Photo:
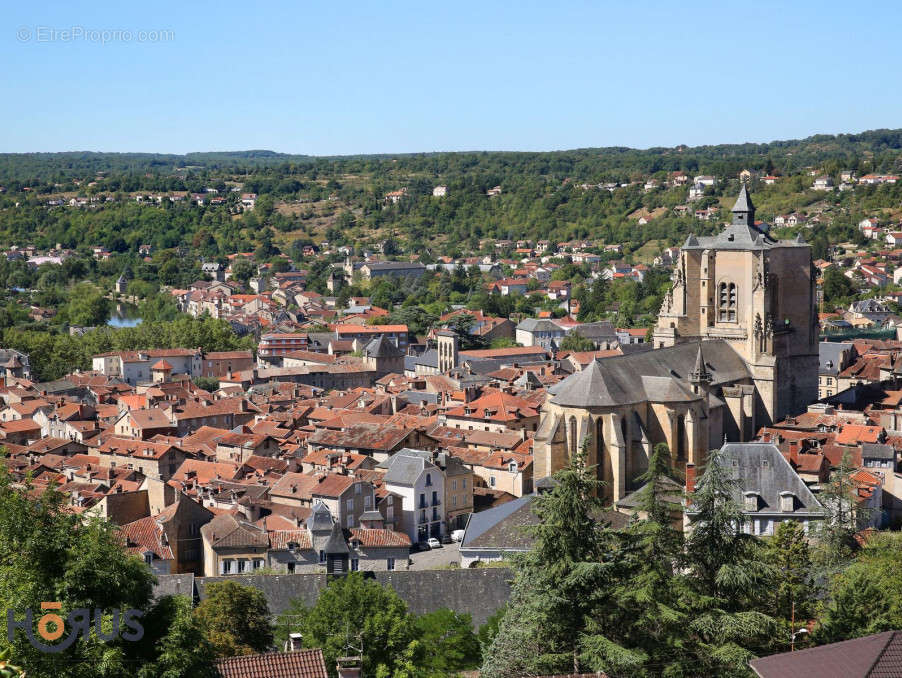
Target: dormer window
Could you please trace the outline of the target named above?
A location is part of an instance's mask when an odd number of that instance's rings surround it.
[[[795,496],[792,492],[786,491],[780,492],[780,500],[781,508],[780,506],[782,512],[791,512],[795,510]]]
[[[744,494],[744,510],[747,512],[757,512],[759,508],[759,493],[756,491],[746,491]]]

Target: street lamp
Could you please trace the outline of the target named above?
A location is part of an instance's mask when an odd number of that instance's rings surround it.
[[[795,640],[797,635],[809,633],[808,629],[803,627],[791,633],[791,651],[794,651]]]

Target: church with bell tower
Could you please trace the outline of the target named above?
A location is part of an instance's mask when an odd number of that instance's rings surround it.
[[[658,442],[666,442],[676,463],[703,463],[706,453],[724,442],[750,440],[759,428],[801,411],[817,399],[818,357],[818,331],[811,249],[801,238],[789,241],[771,239],[768,229],[755,221],[755,209],[745,184],[732,210],[732,221],[717,235],[706,237],[690,235],[683,246],[653,334],[653,350],[598,360],[549,389],[534,443],[535,478],[545,477],[565,466],[574,453],[585,445],[591,465],[596,465],[608,499],[615,502],[636,488],[636,479],[645,471],[652,449]]]

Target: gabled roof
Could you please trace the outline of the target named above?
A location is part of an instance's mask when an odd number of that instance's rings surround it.
[[[721,448],[720,463],[726,467],[729,476],[737,481],[732,491],[734,499],[743,507],[746,492],[754,492],[758,497],[758,508],[756,513],[763,515],[776,514],[789,517],[822,516],[824,512],[823,506],[792,467],[776,446],[770,443],[727,443]],[[783,511],[781,505],[781,493],[789,492],[795,497],[793,511]]]
[[[217,660],[216,665],[221,678],[327,678],[327,671],[321,649],[307,649],[293,652],[278,652],[232,657]]]
[[[813,648],[763,657],[750,662],[751,669],[762,678],[885,678],[902,675],[902,631],[888,631],[881,633]]]

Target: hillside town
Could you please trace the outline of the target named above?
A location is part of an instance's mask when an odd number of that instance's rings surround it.
[[[668,516],[681,539],[689,540],[705,516],[691,500],[714,464],[728,474],[741,534],[766,540],[778,538],[790,523],[815,543],[845,511],[857,540],[902,526],[902,226],[882,212],[857,222],[854,241],[818,246],[825,225],[843,216],[839,207],[818,203],[805,212],[759,214],[748,186],[777,186],[783,177],[744,170],[728,208],[710,194],[728,180],[679,172],[628,184],[579,184],[579,191],[688,191],[688,201],[672,207],[672,216],[705,222],[680,243],[646,251],[642,258],[604,240],[482,239],[474,252],[404,256],[389,239],[364,248],[321,241],[264,260],[254,251],[198,258],[184,267],[198,277],[160,286],[156,299],[176,318],[216,322],[244,347],[222,350],[153,344],[92,354],[48,378],[47,358],[11,346],[0,351],[0,436],[10,481],[30,493],[59,492],[67,515],[110,522],[125,551],[141,559],[162,592],[175,585],[203,598],[207,583],[270,576],[429,573],[450,583],[448,571],[502,571],[536,547],[537,507],[576,463],[591,469],[608,526],[624,530],[648,517],[649,476],[662,449],[673,471],[650,484],[673,500]],[[89,254],[114,280],[102,303],[143,310],[152,296],[134,284],[136,267],[158,264],[156,247],[140,243],[134,256],[93,245]],[[201,194],[131,195],[143,210],[184,200],[187,208],[228,209],[235,217],[253,212],[258,196],[233,187],[225,199],[213,187]],[[6,263],[41,275],[82,261],[86,250],[18,244],[4,251]],[[410,603],[426,615],[446,605],[486,623],[512,593],[506,580],[490,580],[472,589],[490,604],[439,595],[443,603]],[[819,173],[808,190],[827,193],[895,183],[895,176],[841,172],[838,183]],[[409,302],[427,285],[448,281],[466,291],[435,314]],[[41,292],[22,288],[14,299],[38,328],[57,322],[58,306],[34,304]],[[123,197],[49,199],[47,209],[91,208]],[[290,590],[276,582],[265,592],[271,610],[285,612]],[[108,331],[74,324],[68,314],[61,327],[74,339]],[[219,660],[221,675],[247,676],[235,656]],[[640,228],[665,215],[643,208],[628,217]],[[402,189],[384,195],[388,207],[403,206],[411,194]],[[301,660],[302,644],[286,641],[284,656]],[[623,291],[647,290],[641,309]],[[402,303],[386,294],[400,288],[411,293]],[[837,476],[848,484],[840,498],[833,492]],[[436,186],[431,197],[445,200],[449,187]],[[353,661],[338,674],[356,676]],[[322,655],[302,655],[320,667]]]

